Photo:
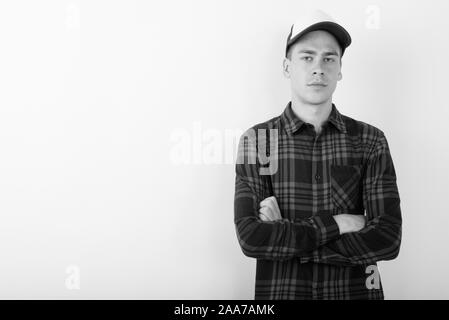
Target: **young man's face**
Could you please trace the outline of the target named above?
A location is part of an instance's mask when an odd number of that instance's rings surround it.
[[[342,79],[341,68],[341,49],[336,39],[329,32],[319,30],[310,32],[301,37],[291,48],[291,59],[284,59],[284,75],[291,80],[292,92],[300,101],[306,104],[318,105],[332,100],[332,95],[336,88],[337,82]]]

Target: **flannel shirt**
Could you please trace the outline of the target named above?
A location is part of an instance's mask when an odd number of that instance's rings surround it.
[[[333,103],[331,112],[320,133],[316,134],[314,127],[298,118],[294,113],[289,102],[281,115],[246,130],[239,140],[236,168],[234,207],[234,223],[239,244],[245,256],[257,258],[255,286],[255,299],[385,299],[376,261],[396,259],[400,250],[402,219],[395,170],[385,135],[381,130],[373,126],[341,114]],[[366,225],[361,231],[341,234],[333,216],[342,213],[365,215]],[[283,219],[275,221],[262,221],[259,217],[259,202],[270,196],[275,196]]]

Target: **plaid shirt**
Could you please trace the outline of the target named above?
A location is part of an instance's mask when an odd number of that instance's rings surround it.
[[[238,241],[244,254],[257,259],[255,291],[255,299],[384,299],[383,290],[377,268],[376,261],[395,259],[398,255],[401,242],[401,212],[395,172],[387,141],[383,132],[373,126],[340,114],[334,104],[328,120],[323,125],[321,133],[317,135],[313,126],[301,120],[293,113],[290,102],[280,116],[249,128],[240,138],[236,166],[234,217]],[[358,232],[340,234],[338,226],[332,216],[341,213],[364,214],[366,218],[366,226]],[[259,202],[272,195],[276,197],[282,216],[280,221],[262,221],[259,217]],[[267,129],[277,133],[277,139],[273,140]]]

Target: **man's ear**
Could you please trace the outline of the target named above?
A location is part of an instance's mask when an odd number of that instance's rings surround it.
[[[342,66],[342,60],[340,56],[340,72],[338,74],[338,79],[337,77],[338,81],[342,80],[342,74],[341,70]]]
[[[286,78],[290,78],[290,65],[291,61],[288,58],[284,58],[283,63],[283,71],[284,75]]]

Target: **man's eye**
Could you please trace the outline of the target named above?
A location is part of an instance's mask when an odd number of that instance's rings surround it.
[[[303,60],[308,61],[312,61],[312,57],[308,56],[306,56],[302,58]]]
[[[325,58],[325,60],[324,58],[325,62],[334,62],[334,59],[332,58]]]

